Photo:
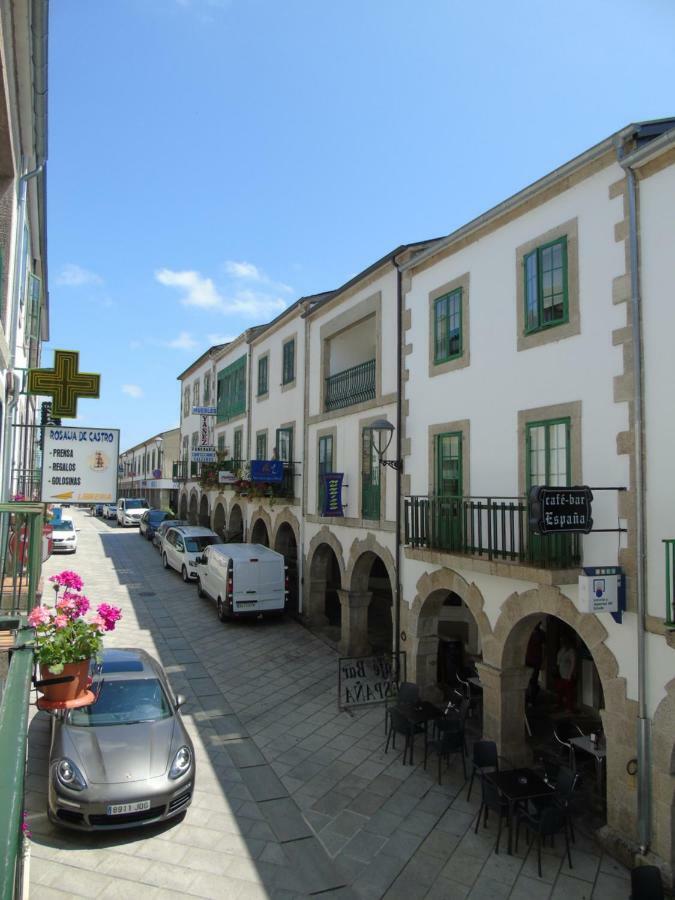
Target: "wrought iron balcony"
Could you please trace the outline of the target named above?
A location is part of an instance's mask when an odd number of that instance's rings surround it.
[[[325,379],[325,411],[331,411],[353,405],[376,398],[376,360],[370,360],[340,372]]]
[[[551,569],[575,568],[581,566],[581,543],[579,534],[538,535],[530,532],[528,525],[528,506],[525,498],[510,498],[420,495],[405,497],[405,544],[412,547],[443,550],[454,554],[483,557],[489,560],[506,560]]]
[[[181,461],[174,462],[172,468],[173,481],[185,481],[199,478],[200,472],[200,463],[187,460],[179,460]]]

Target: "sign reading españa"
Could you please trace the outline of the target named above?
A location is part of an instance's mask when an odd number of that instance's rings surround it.
[[[29,369],[27,391],[31,395],[46,395],[52,397],[52,415],[58,418],[63,417],[74,418],[77,414],[77,398],[99,398],[100,374],[78,372],[79,360],[79,353],[75,351],[54,350],[54,369]]]

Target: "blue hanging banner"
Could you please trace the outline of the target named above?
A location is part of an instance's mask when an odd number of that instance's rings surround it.
[[[345,473],[323,473],[324,491],[322,516],[327,516],[340,517],[344,516],[342,501],[342,484]]]
[[[283,481],[283,460],[251,460],[251,480],[273,483]]]

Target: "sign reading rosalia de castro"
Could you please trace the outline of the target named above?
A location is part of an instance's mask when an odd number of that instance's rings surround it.
[[[48,503],[68,502],[77,503],[109,502],[117,500],[118,457],[119,453],[119,429],[81,428],[46,426],[44,430],[44,447],[41,489],[41,501]]]
[[[347,657],[338,659],[338,704],[340,708],[376,704],[395,699],[398,689],[393,654],[383,654],[378,656],[364,657]],[[399,680],[405,680],[405,652],[400,652],[399,657]]]
[[[591,516],[593,495],[591,489],[586,486],[577,486],[568,488],[560,487],[533,486],[530,490],[528,499],[529,507],[529,521],[530,529],[542,535],[561,533],[590,533],[594,523]]]

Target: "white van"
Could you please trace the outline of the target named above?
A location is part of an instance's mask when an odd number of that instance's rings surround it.
[[[123,527],[129,525],[134,525],[138,526],[142,515],[149,507],[148,501],[144,498],[134,498],[119,498],[117,504],[117,523]]]
[[[216,602],[220,621],[230,618],[284,613],[288,591],[288,583],[285,562],[283,555],[260,544],[232,543],[206,547],[202,555],[197,558],[197,588],[200,597],[208,596]]]

